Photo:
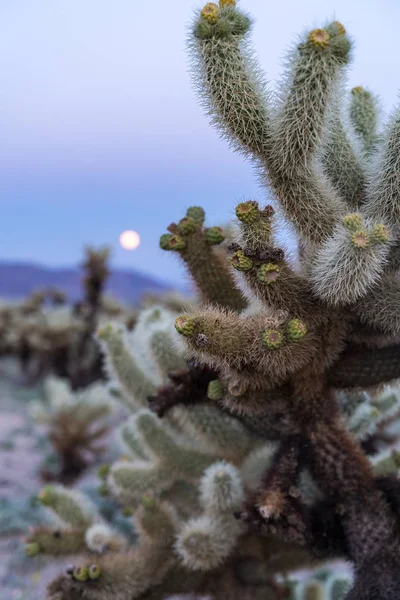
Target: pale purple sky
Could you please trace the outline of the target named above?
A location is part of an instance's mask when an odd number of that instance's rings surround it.
[[[263,197],[249,165],[230,151],[208,124],[191,88],[184,42],[194,8],[202,6],[195,0],[112,0],[2,0],[0,7],[1,30],[0,47],[0,259],[37,261],[51,265],[70,265],[79,261],[84,243],[112,245],[114,265],[139,269],[168,280],[177,280],[181,271],[173,257],[158,250],[158,237],[172,220],[178,219],[190,204],[204,205],[211,224],[228,220],[238,199]],[[349,87],[362,84],[380,93],[384,109],[389,111],[396,101],[400,78],[398,54],[398,28],[400,21],[400,3],[396,0],[242,0],[241,5],[256,19],[253,40],[270,82],[278,81],[286,48],[305,27],[320,25],[333,16],[342,21],[356,42],[354,61],[349,76]],[[143,240],[138,250],[130,253],[119,248],[118,235],[125,229],[136,229]]]

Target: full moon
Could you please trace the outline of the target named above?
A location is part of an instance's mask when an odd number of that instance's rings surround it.
[[[127,250],[134,250],[139,246],[140,242],[140,238],[137,232],[131,230],[127,230],[120,234],[119,240],[122,247]]]

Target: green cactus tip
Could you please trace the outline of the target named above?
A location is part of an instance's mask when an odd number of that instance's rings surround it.
[[[279,347],[282,345],[283,337],[281,332],[277,330],[273,329],[268,329],[263,332],[262,336],[262,340],[265,347],[269,349],[274,349]]]
[[[201,17],[207,21],[209,23],[213,25],[217,23],[218,18],[219,14],[219,9],[217,4],[210,2],[205,5],[201,12]]]
[[[330,36],[327,30],[318,28],[311,31],[308,37],[309,44],[315,47],[322,49],[326,48],[329,44]]]
[[[178,333],[181,335],[188,337],[195,333],[195,321],[191,318],[183,315],[178,317],[175,321],[175,327]]]
[[[234,7],[236,4],[236,0],[219,0],[219,4],[220,8],[222,8],[230,6]]]
[[[344,216],[342,219],[343,226],[348,230],[354,232],[355,232],[361,229],[363,225],[363,219],[360,213],[352,213]]]
[[[34,542],[30,543],[25,544],[24,551],[25,549],[25,554],[30,557],[35,557],[39,554],[40,550],[40,547],[38,543]]]
[[[177,230],[179,234],[185,236],[185,235],[189,235],[195,232],[198,228],[198,222],[190,216],[186,216],[179,221],[177,226]]]
[[[205,212],[202,207],[195,206],[191,206],[193,207],[189,207],[186,213],[186,216],[189,217],[201,225],[204,223],[205,217]]]
[[[78,581],[83,582],[88,580],[89,576],[87,567],[75,567],[73,571],[73,578]]]
[[[225,235],[224,237],[223,231],[221,227],[212,227],[207,229],[206,228],[205,234],[206,240],[208,244],[213,245],[217,245],[221,243],[225,240]]]
[[[159,245],[161,249],[169,251],[179,251],[184,249],[186,245],[185,242],[181,236],[172,234],[163,234],[160,239]]]
[[[101,574],[101,570],[100,566],[96,564],[93,564],[89,566],[87,570],[89,579],[92,580],[96,580],[99,578]]]
[[[372,227],[370,238],[371,236],[371,241],[375,243],[384,243],[390,240],[390,229],[384,225],[382,224],[377,224]]]
[[[53,503],[55,499],[55,495],[54,488],[53,486],[45,486],[40,492],[38,495],[38,499],[41,504],[45,506],[51,506]]]
[[[364,249],[368,247],[370,242],[370,239],[368,233],[364,230],[357,230],[359,231],[354,232],[351,239],[354,247],[360,249]]]
[[[307,332],[307,328],[303,321],[299,319],[292,319],[287,323],[286,330],[286,334],[289,340],[293,341],[297,341],[301,339],[305,336]]]
[[[216,401],[220,400],[223,396],[224,392],[224,388],[223,383],[219,380],[212,380],[208,385],[207,393],[207,397],[211,400]]]
[[[278,279],[280,273],[280,269],[278,265],[272,263],[268,263],[260,266],[257,272],[257,278],[260,283],[264,283],[268,285],[274,282]]]
[[[248,202],[243,202],[237,205],[236,210],[236,215],[238,219],[242,222],[246,224],[251,224],[255,222],[258,218],[260,213],[257,202],[247,201]]]
[[[231,259],[231,263],[234,269],[242,272],[246,272],[252,269],[254,264],[252,260],[244,254],[243,250],[238,250],[232,255]]]

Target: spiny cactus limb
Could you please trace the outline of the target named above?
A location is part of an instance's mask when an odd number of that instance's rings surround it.
[[[144,495],[150,493],[159,495],[171,486],[174,480],[173,473],[163,465],[156,463],[136,461],[132,462],[114,462],[108,477],[107,483],[112,492],[113,496],[126,506],[135,507]]]
[[[87,527],[97,520],[101,520],[94,504],[85,496],[77,490],[71,490],[59,485],[54,486],[47,486],[42,489],[38,496],[40,503],[53,512],[64,522],[74,527]]]
[[[207,467],[215,461],[215,457],[210,454],[205,454],[194,449],[186,447],[172,431],[165,422],[157,418],[154,414],[149,411],[142,410],[135,416],[136,426],[142,440],[144,441],[146,449],[175,473],[183,474],[190,479],[200,476]]]
[[[310,432],[310,466],[312,474],[323,493],[334,499],[340,514],[351,557],[357,568],[367,558],[388,552],[394,549],[397,543],[393,539],[394,518],[375,483],[372,467],[363,453],[339,421],[333,420],[329,423],[321,423]]]
[[[347,135],[341,119],[339,111],[337,109],[335,116],[331,118],[328,126],[329,132],[326,140],[323,140],[321,162],[322,160],[323,171],[339,194],[341,198],[345,199],[348,206],[353,209],[360,207],[366,198],[366,177],[361,159]]]
[[[350,43],[344,31],[332,25],[324,29],[318,29],[311,31],[298,47],[287,93],[273,128],[273,151],[269,168],[270,179],[285,212],[303,238],[318,244],[333,230],[338,217],[346,210],[344,203],[327,178],[315,164],[316,153],[326,124],[327,109],[334,95],[338,77],[344,64],[348,62]]]
[[[289,373],[305,364],[316,349],[316,340],[315,335],[307,330],[307,326],[301,327],[303,333],[296,339],[290,334],[292,319],[288,320],[280,315],[273,317],[261,314],[253,315],[242,319],[236,314],[206,308],[197,311],[193,317],[187,316],[178,317],[175,324],[178,331],[185,339],[189,349],[194,354],[204,363],[220,368],[224,366],[240,370],[251,367],[263,373],[267,373],[271,381],[283,378]]]
[[[174,233],[163,235],[160,240],[160,247],[165,250],[176,251],[184,262],[204,301],[239,311],[246,307],[247,303],[241,292],[235,286],[229,264],[224,254],[215,252],[207,234],[207,230],[202,229],[200,224],[190,217],[186,217],[177,224],[173,224],[168,228]],[[187,224],[193,225],[192,230]]]
[[[95,561],[86,560],[77,565],[71,574],[60,576],[49,584],[47,600],[108,600],[113,597],[117,600],[131,600],[138,598],[152,586],[160,583],[164,578],[173,565],[170,548],[149,544],[144,544],[137,549],[128,553],[115,554],[96,557]],[[89,579],[79,581],[74,575],[79,568],[87,569],[92,565],[96,565],[100,573],[97,579]]]
[[[174,338],[170,331],[160,330],[156,331],[151,336],[149,342],[152,353],[157,363],[165,376],[168,372],[183,368],[187,365],[182,355],[174,344]]]
[[[364,149],[367,156],[371,154],[376,149],[377,139],[377,125],[378,109],[377,100],[372,93],[362,87],[359,86],[352,89],[351,92],[350,117],[355,131],[363,143]]]
[[[124,336],[124,332],[109,324],[97,332],[97,337],[103,345],[106,359],[111,375],[115,375],[125,393],[128,402],[135,408],[139,405],[144,403],[147,396],[155,392],[156,386],[147,378],[145,374],[138,365],[128,347]]]
[[[382,148],[373,170],[373,174],[369,185],[367,201],[364,206],[364,213],[369,217],[375,220],[382,221],[390,227],[395,228],[399,227],[400,223],[400,203],[399,199],[400,183],[400,108],[398,108],[387,125]]]
[[[357,304],[357,312],[363,322],[374,328],[387,334],[398,336],[400,335],[400,313],[399,309],[400,303],[400,285],[399,280],[389,275],[382,278],[380,282],[363,298]]]
[[[311,277],[314,291],[321,299],[330,304],[342,306],[353,303],[367,294],[382,276],[388,259],[391,241],[391,233],[384,225],[372,223],[363,219],[359,212],[343,216],[342,223],[338,224],[332,236],[326,240],[318,252],[313,262]]]
[[[222,11],[217,15],[217,22],[214,27],[207,24],[202,16],[195,22],[189,42],[189,49],[191,54],[193,79],[198,93],[207,112],[216,126],[235,148],[247,154],[263,160],[269,155],[269,113],[268,102],[265,96],[265,84],[259,68],[255,66],[251,51],[247,49],[248,35],[251,23],[248,17],[235,8]]]
[[[44,554],[56,557],[57,556],[75,555],[86,550],[85,543],[85,531],[80,528],[72,529],[60,529],[43,526],[36,528],[30,533],[26,539],[25,544],[26,553],[30,556],[34,556]]]
[[[390,346],[377,349],[371,349],[363,347],[350,345],[341,356],[339,360],[332,366],[328,373],[328,382],[333,388],[340,389],[349,389],[353,388],[364,389],[393,381],[400,378],[400,345]]]

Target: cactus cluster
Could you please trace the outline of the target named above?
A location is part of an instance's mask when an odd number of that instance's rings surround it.
[[[65,294],[54,288],[37,290],[24,300],[12,303],[0,302],[0,357],[14,357],[19,359],[25,379],[32,381],[49,374],[69,379],[74,389],[81,388],[102,377],[102,369],[100,355],[97,344],[93,340],[93,334],[98,324],[112,318],[118,318],[128,325],[133,326],[135,319],[135,311],[104,294],[104,288],[108,274],[107,262],[109,253],[107,249],[96,250],[89,247],[86,251],[86,258],[83,265],[84,275],[82,284],[83,290],[83,299],[73,304],[69,303]]]
[[[105,451],[103,439],[111,427],[111,416],[115,408],[115,404],[103,385],[95,383],[80,391],[72,391],[68,381],[49,376],[43,382],[43,397],[30,402],[30,411],[35,422],[46,427],[46,434],[56,456],[58,464],[58,472],[42,471],[42,477],[48,480],[54,479],[65,484],[72,484],[93,461]]]
[[[335,582],[344,579],[333,572],[328,582],[296,583],[295,577],[282,582],[279,577],[300,568],[311,567],[342,553],[342,549],[328,548],[322,540],[326,534],[323,523],[331,518],[335,520],[308,468],[303,469],[294,496],[302,493],[317,539],[314,547],[304,544],[302,526],[294,527],[284,535],[279,521],[261,536],[237,518],[247,497],[257,493],[269,468],[283,458],[279,440],[265,439],[220,407],[218,403],[204,401],[212,389],[219,400],[224,389],[195,363],[186,363],[184,349],[174,326],[176,314],[161,306],[154,306],[140,312],[135,329],[131,332],[112,322],[98,330],[97,335],[105,356],[110,380],[109,389],[117,389],[119,399],[132,413],[119,427],[121,455],[118,461],[99,467],[99,493],[115,499],[123,515],[132,517],[132,526],[139,535],[139,544],[133,546],[100,517],[97,509],[83,494],[60,486],[46,486],[39,495],[39,500],[51,513],[53,520],[31,532],[26,541],[27,555],[71,556],[75,562],[69,571],[49,584],[49,598],[65,600],[70,598],[109,599],[112,589],[121,599],[146,598],[163,598],[182,593],[210,594],[214,598],[237,598],[278,599],[288,593],[293,600],[310,597],[310,589],[335,590],[335,598],[344,587]],[[339,399],[342,419],[359,440],[374,441],[384,449],[385,443],[378,439],[378,427],[383,431],[389,419],[399,411],[400,403],[395,389],[373,396],[363,393],[348,396],[343,392]],[[378,476],[395,475],[400,467],[400,461],[396,452],[385,449],[370,457],[371,466]],[[181,392],[182,403],[168,406],[168,393],[172,385],[175,398]],[[275,505],[264,506],[264,511],[277,509],[281,500],[278,493]],[[195,398],[202,391],[203,397],[200,403]],[[153,412],[166,413],[162,419]]]
[[[352,43],[343,25],[338,20],[304,34],[290,57],[290,67],[279,95],[270,92],[249,44],[251,20],[232,0],[220,0],[219,5],[210,2],[197,14],[189,39],[195,86],[212,121],[231,145],[252,160],[275,205],[264,206],[252,199],[236,206],[237,236],[227,241],[224,228],[206,227],[203,209],[194,206],[160,238],[160,247],[181,257],[199,291],[199,304],[179,315],[154,307],[140,315],[133,333],[111,322],[97,331],[109,375],[117,380],[122,400],[133,414],[120,430],[127,456],[101,471],[103,493],[110,493],[125,511],[132,511],[141,542],[129,551],[102,551],[94,562],[90,553],[49,585],[49,600],[161,599],[177,593],[205,594],[215,599],[342,598],[349,600],[397,600],[400,594],[400,485],[397,476],[399,456],[390,446],[392,419],[399,414],[397,394],[379,394],[379,387],[400,378],[399,205],[400,113],[394,112],[383,133],[377,131],[377,104],[374,95],[357,87],[351,92],[348,106],[343,107],[342,79],[350,58]],[[287,575],[298,568],[341,556],[355,567],[351,586],[339,576],[291,583]],[[275,241],[275,214],[278,208],[297,234],[300,258],[297,265]]]

